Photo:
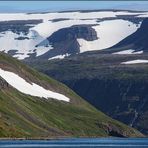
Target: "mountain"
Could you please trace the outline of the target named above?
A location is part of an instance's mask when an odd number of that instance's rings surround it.
[[[139,27],[144,18],[148,17],[148,12],[133,11],[119,10],[96,10],[92,11],[74,11],[38,13],[1,13],[0,16],[0,42],[4,43],[0,45],[0,51],[3,51],[8,54],[21,60],[44,59],[49,60],[57,58],[63,58],[72,55],[88,51],[99,50],[112,47],[127,37],[135,32]]]
[[[141,25],[139,29],[134,33],[124,39],[114,46],[106,50],[105,51],[116,54],[139,54],[145,52],[147,52],[148,50],[148,38],[147,40],[148,34],[148,18],[147,18],[143,20]]]
[[[54,60],[38,59],[33,59],[29,61],[26,60],[25,62],[40,71],[46,74],[67,85],[77,93],[83,98],[94,106],[98,109],[102,111],[111,117],[137,129],[148,136],[148,130],[147,126],[148,122],[147,118],[148,108],[148,101],[147,97],[148,81],[147,79],[148,73],[147,69],[148,57],[147,51],[148,47],[147,39],[148,33],[147,29],[148,23],[148,19],[143,16],[143,20],[137,20],[137,16],[130,16],[130,20],[134,23],[140,24],[139,28],[133,33],[111,47],[101,50],[97,50],[93,51],[91,47],[88,43],[83,44],[85,53],[82,53],[80,49],[80,53],[75,55],[74,54],[66,56],[65,59],[61,60],[52,58]],[[81,33],[81,39],[82,37],[89,41],[92,37],[96,40],[98,37],[93,30],[87,34]],[[72,31],[72,29],[68,29],[66,33],[67,37],[70,32],[74,34],[73,39],[80,37],[80,29],[75,35]],[[108,31],[107,34],[110,38],[109,42],[114,40],[114,39],[108,30],[109,26],[105,29]],[[59,42],[63,44],[63,40],[69,41],[69,37],[65,39],[63,35]],[[82,47],[81,44],[75,46],[72,44],[74,48],[79,52],[78,46]],[[103,39],[105,45],[108,43],[106,39],[108,39],[105,35]],[[63,29],[55,37],[60,36],[62,31],[64,32],[67,30]],[[100,46],[101,42],[97,42],[97,49]],[[114,31],[119,28],[109,27]],[[101,28],[99,34],[105,28],[98,27]],[[119,33],[116,37],[120,37]],[[122,28],[125,31],[124,25]],[[73,30],[76,29],[74,26]],[[91,50],[86,50],[88,48]],[[125,16],[122,17],[125,19]]]
[[[53,79],[27,66],[15,59],[6,55],[1,53],[0,56],[0,137],[8,137],[35,138],[68,137],[104,137],[109,136],[130,137],[134,137],[143,136],[140,132],[121,123],[117,121],[112,119],[96,109],[90,105],[71,90],[69,88]]]
[[[94,106],[108,115],[113,118],[123,122],[139,130],[145,134],[148,134],[148,127],[147,129],[148,122],[147,118],[148,108],[148,92],[147,94],[148,86],[148,53],[140,54],[119,55],[117,54],[101,54],[97,51],[92,51],[73,56],[71,56],[61,60],[57,60],[57,59],[49,61],[43,60],[36,60],[27,63],[40,71],[64,83],[72,89],[82,97]]]

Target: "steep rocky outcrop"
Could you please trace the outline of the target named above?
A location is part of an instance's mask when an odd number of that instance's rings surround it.
[[[9,87],[9,85],[1,76],[0,78],[0,90],[5,89]]]
[[[50,58],[54,56],[68,54],[75,54],[80,52],[79,44],[77,40],[79,38],[80,38],[84,39],[88,41],[92,41],[97,39],[97,35],[95,30],[89,25],[77,25],[68,28],[64,28],[59,30],[55,32],[49,37],[47,39],[52,46],[53,46],[53,49],[52,49],[42,56],[38,57],[39,58],[43,59],[48,58]],[[44,41],[37,45],[37,47],[44,44],[42,43],[46,41]],[[45,46],[49,46],[47,41],[46,43],[48,44],[43,45]]]
[[[81,96],[82,96],[87,99],[86,100],[92,104],[97,108],[106,113],[110,116],[116,119],[134,127],[138,129],[146,134],[148,134],[148,130],[147,126],[143,126],[142,123],[146,122],[147,124],[147,118],[142,118],[142,116],[146,115],[146,111],[148,110],[147,105],[148,107],[148,96],[147,92],[148,88],[148,82],[141,82],[126,80],[115,80],[117,79],[106,80],[95,78],[96,79],[88,80],[90,79],[71,80],[63,82],[73,89],[74,90]]]

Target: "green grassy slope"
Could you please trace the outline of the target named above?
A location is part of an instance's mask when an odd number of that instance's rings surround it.
[[[66,58],[62,60],[40,61],[30,61],[32,62],[27,64],[29,64],[38,70],[50,76],[63,83],[64,83],[76,92],[83,98],[100,110],[112,117],[128,125],[132,125],[132,126],[148,136],[148,96],[148,64],[128,64],[130,65],[120,64],[123,62],[139,59],[148,60],[148,54],[146,53],[142,54],[124,55],[104,54],[100,54],[100,51],[94,51],[92,52],[84,53]],[[138,115],[135,121],[135,116],[138,112]]]
[[[34,82],[52,90],[58,92],[62,93],[71,99],[70,103],[68,103],[51,99],[48,100],[23,94],[19,92],[15,89],[8,85],[7,82],[0,77],[0,137],[36,138],[67,137],[97,137],[116,136],[135,137],[144,136],[136,130],[129,127],[117,121],[110,118],[104,114],[102,112],[98,111],[82,99],[66,86],[32,69],[18,61],[4,54],[0,54],[0,68],[12,71],[16,73],[22,77],[27,81]]]

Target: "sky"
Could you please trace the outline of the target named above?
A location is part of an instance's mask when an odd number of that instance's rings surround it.
[[[148,11],[148,1],[93,1],[89,0],[91,1],[0,1],[0,12],[44,12],[48,11],[50,12],[57,11],[76,10],[85,10],[102,9],[116,9],[141,10],[139,11],[145,10],[143,11]]]

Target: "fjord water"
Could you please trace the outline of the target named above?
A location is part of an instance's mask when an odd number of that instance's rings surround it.
[[[148,148],[148,138],[110,138],[74,138],[72,139],[68,139],[50,140],[0,140],[0,148],[62,148],[60,147],[65,148],[144,148],[142,147]]]

